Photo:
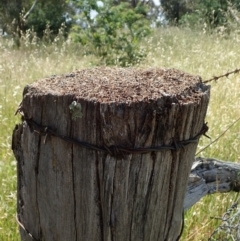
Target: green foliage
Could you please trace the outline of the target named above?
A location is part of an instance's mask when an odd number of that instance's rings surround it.
[[[173,22],[178,24],[178,23],[190,26],[191,27],[196,27],[203,24],[212,29],[216,28],[220,26],[224,26],[228,23],[229,17],[229,8],[233,8],[239,11],[240,9],[240,4],[239,0],[200,0],[190,1],[168,0],[161,0],[161,5],[165,16],[169,23]]]
[[[206,0],[199,3],[199,7],[201,7],[201,11],[199,11],[200,15],[201,16],[203,17],[208,25],[214,27],[218,26],[223,25],[225,21],[224,14],[227,10],[227,5],[228,7],[227,1],[213,0]]]
[[[71,21],[67,21],[66,13],[71,10],[68,6],[66,1],[64,0],[59,1],[53,0],[50,1],[40,1],[37,3],[35,8],[29,16],[26,21],[24,27],[24,32],[28,29],[32,29],[36,32],[38,37],[42,38],[47,25],[48,25],[50,30],[51,30],[52,37],[56,36],[63,23],[65,24],[66,37],[71,25]]]
[[[197,0],[193,4],[188,6],[188,12],[184,13],[186,14],[181,17],[180,23],[189,25],[195,27],[199,25],[199,23],[203,23],[207,25],[207,26],[211,28],[215,28],[221,26],[226,26],[228,22],[229,18],[229,9],[232,8],[236,9],[238,12],[240,9],[240,3],[236,0],[229,0],[231,1],[225,0]]]
[[[166,19],[170,22],[178,23],[182,16],[188,12],[187,4],[186,2],[188,1],[170,0],[160,0],[163,11],[166,18]]]
[[[103,6],[97,5],[96,1],[90,1],[79,1],[78,5],[81,10],[81,15],[79,16],[80,24],[76,25],[72,28],[72,38],[76,41],[87,47],[87,54],[92,54],[100,58],[100,64],[125,66],[134,65],[138,63],[146,56],[146,52],[140,48],[140,41],[145,37],[150,34],[150,29],[148,20],[146,18],[147,10],[144,5],[139,4],[134,8],[131,7],[129,3],[121,3],[117,5],[113,5],[113,2],[108,0],[103,1]],[[91,16],[91,11],[94,10],[97,15],[93,19]]]
[[[71,14],[73,11],[66,0],[59,0],[61,1],[53,0],[43,0],[39,1],[35,4],[33,9],[29,15],[25,16],[35,1],[33,0],[15,0],[11,1],[3,0],[0,3],[0,29],[1,27],[5,33],[13,35],[15,42],[19,47],[21,35],[23,35],[30,29],[35,32],[39,38],[42,38],[45,30],[47,26],[51,31],[51,36],[52,40],[57,34],[63,23],[65,27],[65,36],[67,36],[68,31],[71,26],[71,20],[67,21],[67,13]]]
[[[10,1],[6,0],[1,0],[0,3],[0,27],[4,30],[2,31],[10,33],[13,29],[21,26],[20,16],[22,11],[23,11],[23,8],[28,9],[29,9],[31,5],[30,1],[26,0],[21,1],[15,0]]]

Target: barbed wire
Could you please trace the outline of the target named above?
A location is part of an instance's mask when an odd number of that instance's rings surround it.
[[[201,135],[202,136],[203,135],[207,137],[206,133],[208,129],[207,123],[204,123],[201,129],[198,134],[197,133],[194,137],[187,139],[189,140],[175,141],[174,139],[172,145],[153,146],[147,147],[134,148],[115,145],[109,146],[99,146],[86,142],[81,141],[68,137],[58,134],[57,131],[53,130],[47,126],[43,126],[35,122],[34,120],[25,118],[23,113],[21,112],[22,117],[24,122],[25,121],[31,127],[32,127],[35,133],[46,136],[44,138],[43,144],[44,143],[45,143],[48,136],[51,135],[59,138],[69,143],[75,144],[81,147],[92,150],[104,152],[118,159],[124,158],[128,154],[143,154],[151,152],[156,152],[170,150],[177,150],[183,148],[192,143],[197,143]]]
[[[213,78],[203,81],[203,83],[208,83],[212,81],[216,81],[221,78],[225,77],[229,78],[227,77],[232,74],[236,74],[240,72],[240,68],[238,68],[232,71],[228,71],[227,73],[217,76],[213,76]]]
[[[225,130],[214,140],[210,143],[197,152],[196,155],[198,155],[203,151],[216,142],[227,132],[230,128],[240,120],[240,117],[236,120]],[[228,78],[228,76],[232,74],[236,74],[240,72],[240,68],[238,68],[232,71],[228,71],[227,73],[217,76],[214,76],[213,78],[203,81],[203,83],[208,83],[212,81],[216,81],[221,78],[225,77]]]
[[[240,120],[240,116],[239,118],[235,120],[232,124],[231,123],[229,127],[228,125],[228,128],[221,133],[217,138],[212,141],[207,145],[201,149],[195,154],[198,155],[203,151],[216,142],[230,129]]]

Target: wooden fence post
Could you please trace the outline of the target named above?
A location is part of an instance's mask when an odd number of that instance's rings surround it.
[[[199,137],[208,130],[204,122],[209,99],[209,86],[203,84],[200,77],[190,75],[174,69],[162,69],[154,68],[146,70],[130,68],[116,68],[100,67],[80,71],[66,75],[55,76],[38,81],[24,88],[23,99],[18,111],[22,116],[22,122],[14,129],[12,147],[18,163],[18,188],[17,213],[22,240],[67,241],[146,241],[177,240],[181,231],[183,205],[188,179]]]

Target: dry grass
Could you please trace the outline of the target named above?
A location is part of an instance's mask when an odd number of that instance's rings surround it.
[[[19,117],[14,116],[17,107],[21,100],[22,91],[24,86],[40,78],[55,74],[66,73],[78,69],[89,67],[91,66],[91,57],[84,57],[81,53],[81,49],[76,46],[74,48],[70,47],[68,43],[64,43],[59,47],[57,42],[51,46],[38,45],[34,43],[29,45],[28,42],[19,50],[15,50],[12,46],[12,41],[0,39],[0,124],[0,208],[0,240],[5,241],[18,241],[18,231],[15,219],[16,207],[16,164],[11,149],[11,135],[14,128],[15,124],[19,122]]]
[[[15,219],[16,196],[16,164],[11,149],[11,134],[15,124],[19,121],[19,117],[14,117],[14,113],[20,101],[23,87],[37,79],[55,74],[65,73],[91,66],[92,57],[83,56],[80,46],[74,46],[67,42],[56,41],[52,46],[41,45],[36,42],[31,43],[26,36],[25,45],[19,50],[13,49],[11,40],[0,39],[0,119],[1,126],[0,131],[0,240],[7,241],[19,241]],[[164,28],[157,31],[154,36],[146,43],[151,52],[143,66],[176,68],[192,74],[200,75],[204,80],[216,75],[220,75],[229,70],[239,68],[240,58],[239,49],[240,35],[234,33],[230,36],[224,36],[219,34],[209,35],[204,30],[197,32],[175,28]],[[211,99],[206,120],[210,128],[208,135],[214,139],[220,134],[236,119],[240,116],[240,76],[236,75],[226,79],[221,79],[216,83],[211,83]],[[185,229],[182,240],[189,240],[193,241],[206,240],[219,223],[210,216],[221,216],[232,203],[236,194],[221,194],[206,197],[188,211],[185,216]],[[240,123],[236,123],[220,140],[203,152],[201,156],[218,158],[225,160],[240,161]],[[203,138],[200,142],[199,149],[209,143],[209,139]]]

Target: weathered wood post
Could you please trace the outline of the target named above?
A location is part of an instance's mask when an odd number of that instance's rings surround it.
[[[22,117],[22,123],[17,125],[13,133],[13,150],[18,163],[18,191],[17,216],[19,220],[22,240],[67,241],[143,241],[177,240],[181,230],[183,206],[187,183],[199,138],[207,129],[204,121],[209,99],[209,87],[203,84],[200,77],[194,76],[172,69],[167,70],[154,68],[149,70],[99,67],[80,71],[66,75],[52,77],[40,80],[24,88],[22,103],[18,110]]]

